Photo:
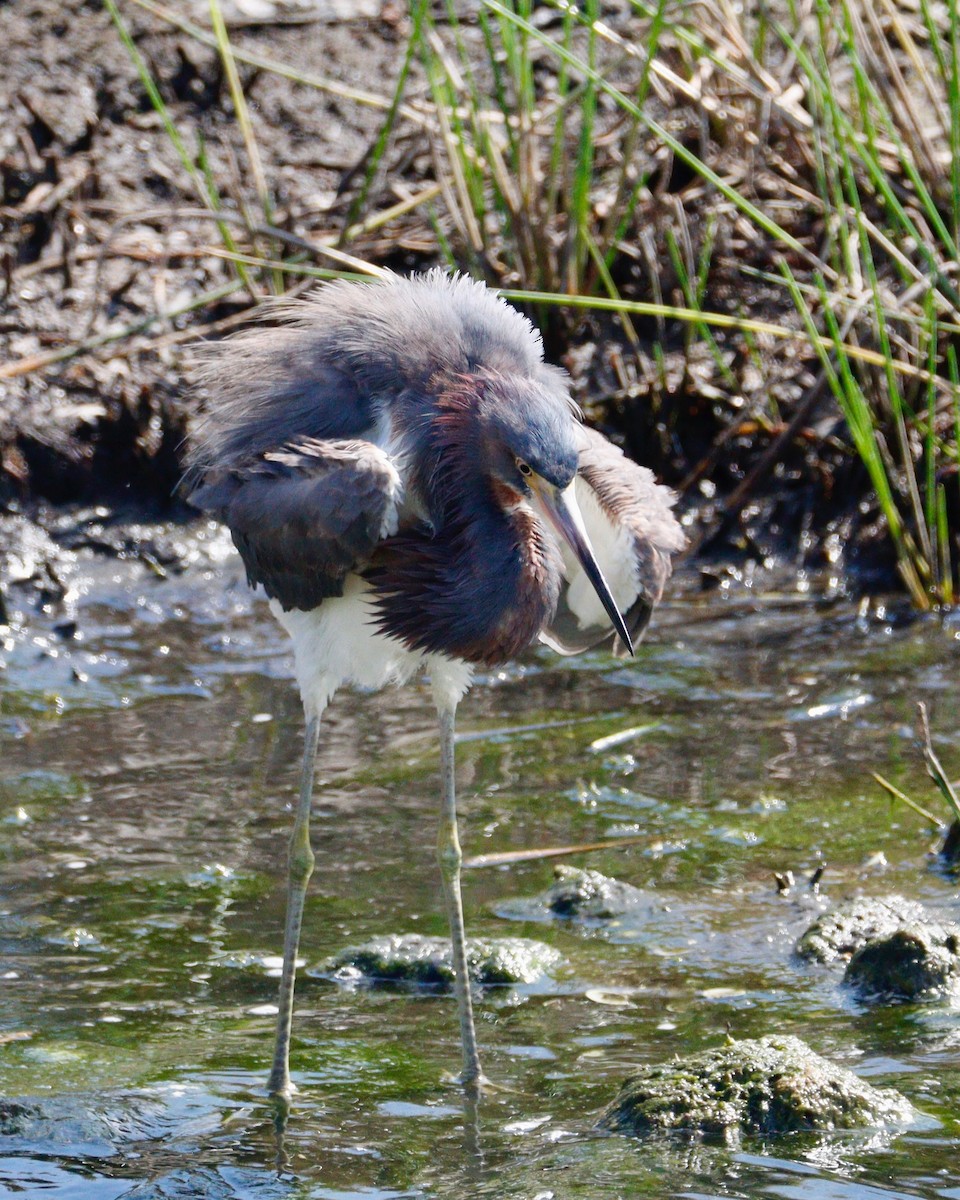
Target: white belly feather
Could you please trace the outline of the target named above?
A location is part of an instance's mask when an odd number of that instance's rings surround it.
[[[347,576],[343,596],[327,599],[313,611],[296,610],[284,611],[276,600],[270,600],[271,611],[293,642],[296,676],[306,716],[321,715],[335,692],[344,684],[375,690],[404,683],[423,665],[429,671],[435,700],[439,708],[455,708],[470,684],[473,669],[462,660],[407,649],[401,642],[377,631],[370,585],[358,576]]]

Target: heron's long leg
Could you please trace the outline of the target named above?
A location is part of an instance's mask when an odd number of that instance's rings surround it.
[[[269,1094],[288,1098],[293,1090],[289,1072],[289,1054],[297,956],[307,885],[313,870],[314,855],[311,847],[309,825],[315,763],[319,732],[320,715],[313,715],[307,721],[299,798],[289,849],[288,892],[282,973],[279,994],[279,1007],[274,1058],[268,1084]]]
[[[458,836],[455,787],[454,746],[455,708],[446,708],[439,711],[441,743],[441,789],[442,805],[438,841],[438,854],[446,899],[451,934],[456,993],[460,1024],[463,1055],[463,1069],[461,1080],[464,1084],[475,1085],[483,1081],[478,1051],[473,1015],[460,884],[462,855]]]

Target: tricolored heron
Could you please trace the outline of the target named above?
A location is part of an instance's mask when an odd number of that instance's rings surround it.
[[[671,556],[684,542],[668,490],[599,434],[581,424],[563,372],[544,363],[541,339],[529,321],[481,283],[435,271],[409,278],[389,276],[376,283],[337,282],[278,310],[279,324],[254,328],[222,343],[207,369],[210,406],[195,435],[187,477],[192,504],[227,523],[252,585],[263,586],[274,614],[293,640],[295,667],[306,718],[306,744],[289,860],[289,892],[271,1093],[287,1099],[292,1089],[288,1062],[297,953],[306,888],[314,863],[308,827],[320,717],[337,689],[346,682],[373,688],[404,681],[422,666],[429,675],[440,723],[442,806],[438,848],[451,932],[466,1085],[481,1081],[467,967],[454,784],[454,719],[475,667],[500,665],[541,641],[565,655],[605,642],[632,653],[670,574]]]

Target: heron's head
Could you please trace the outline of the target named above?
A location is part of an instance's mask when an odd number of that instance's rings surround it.
[[[569,548],[587,576],[624,644],[633,652],[630,635],[597,561],[576,500],[575,487],[581,441],[580,429],[573,405],[564,391],[547,387],[534,380],[494,380],[489,386],[481,409],[483,430],[480,445],[482,464],[492,481],[497,499],[506,509],[527,503]]]
[[[579,467],[579,426],[572,406],[562,391],[549,389],[533,378],[505,379],[497,377],[488,381],[477,413],[481,429],[480,444],[481,466],[489,477],[502,487],[497,489],[506,497],[513,496],[517,502],[530,498],[539,480],[561,491],[571,486]]]

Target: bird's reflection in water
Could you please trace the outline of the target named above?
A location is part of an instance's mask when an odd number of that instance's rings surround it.
[[[486,1168],[481,1139],[481,1116],[484,1097],[484,1091],[478,1080],[458,1087],[463,1112],[462,1135],[462,1166],[464,1182],[473,1185],[479,1184]],[[291,1092],[285,1094],[273,1093],[268,1097],[268,1107],[273,1131],[274,1167],[278,1177],[297,1173],[293,1169],[287,1143],[287,1136],[294,1109]]]

